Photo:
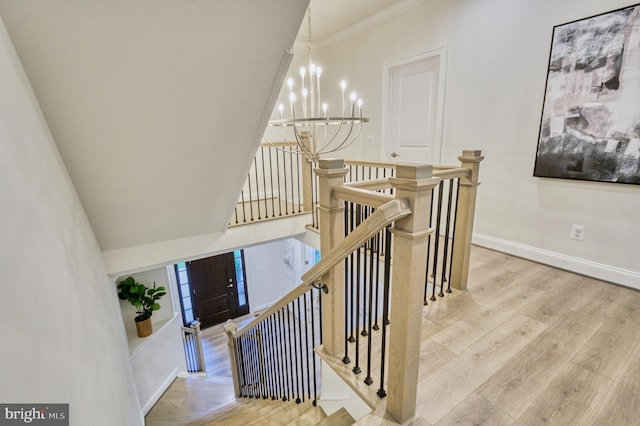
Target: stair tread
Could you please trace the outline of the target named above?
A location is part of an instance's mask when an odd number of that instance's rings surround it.
[[[315,424],[321,426],[323,425],[332,426],[349,426],[354,424],[355,420],[345,408],[343,407]]]
[[[292,421],[305,415],[310,410],[314,410],[315,408],[310,401],[305,403],[297,404],[289,401],[285,402],[268,400],[239,398],[236,402],[222,408],[194,422],[190,423],[190,426],[227,425],[239,425],[243,426],[254,425],[285,425]]]

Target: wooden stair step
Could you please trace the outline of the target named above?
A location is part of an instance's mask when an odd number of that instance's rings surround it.
[[[355,420],[345,408],[343,407],[315,424],[319,426],[349,426],[354,424]]]
[[[293,401],[286,401],[266,399],[244,398],[238,398],[235,402],[191,423],[190,426],[229,425],[249,426],[254,425],[285,425],[289,424],[308,425],[314,424],[321,420],[325,417],[321,410],[313,405],[313,400],[298,404]]]

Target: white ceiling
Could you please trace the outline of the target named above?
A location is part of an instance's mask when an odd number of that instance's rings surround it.
[[[165,0],[64,0],[46,1],[0,0],[0,12],[103,252],[207,233],[224,231],[274,103],[290,59],[285,52],[293,44],[307,6],[306,0]],[[321,41],[385,9],[417,0],[314,0],[312,6],[314,40]],[[306,42],[306,20],[300,32]]]

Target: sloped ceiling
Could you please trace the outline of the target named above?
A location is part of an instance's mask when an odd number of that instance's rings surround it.
[[[25,69],[41,108],[103,251],[123,248],[224,230],[269,116],[290,59],[286,52],[293,44],[307,6],[307,0],[54,0],[0,0],[0,14]]]

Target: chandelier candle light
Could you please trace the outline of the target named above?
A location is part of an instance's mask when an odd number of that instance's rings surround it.
[[[301,83],[298,97],[294,90],[295,84],[293,78],[288,79],[287,84],[289,91],[289,118],[285,118],[284,113],[285,108],[283,104],[278,105],[280,120],[270,120],[269,126],[281,128],[282,136],[286,141],[285,128],[291,128],[298,146],[298,151],[304,154],[311,160],[315,161],[323,154],[334,152],[347,148],[356,140],[360,133],[362,124],[370,120],[362,115],[362,99],[358,98],[356,92],[352,92],[349,97],[351,105],[347,104],[346,95],[347,83],[343,79],[340,84],[342,104],[340,116],[330,116],[327,103],[321,101],[321,82],[322,68],[312,63],[311,58],[311,20],[309,8],[308,12],[309,32],[308,50],[309,54],[309,67],[300,67],[300,75]]]

